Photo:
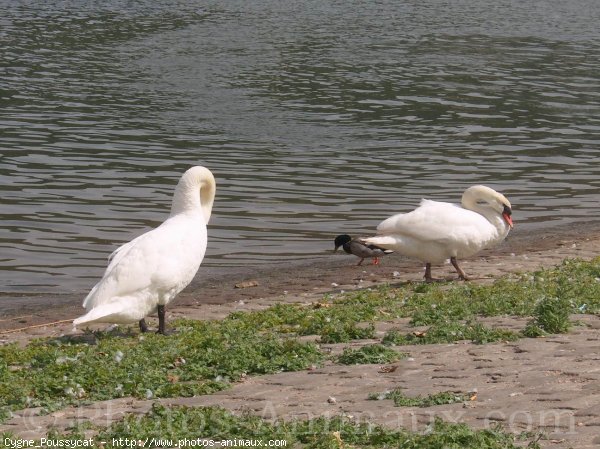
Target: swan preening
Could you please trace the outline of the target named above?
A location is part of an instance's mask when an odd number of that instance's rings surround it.
[[[384,249],[372,244],[367,244],[359,239],[352,239],[348,234],[343,234],[336,237],[334,241],[335,246],[334,251],[336,251],[341,246],[346,253],[355,255],[360,258],[357,266],[361,265],[365,258],[372,258],[374,266],[375,265],[379,264],[379,258],[394,251]]]
[[[425,281],[432,282],[431,264],[441,263],[449,259],[462,280],[468,277],[458,264],[458,259],[471,256],[482,250],[496,245],[505,239],[513,225],[511,204],[505,196],[486,186],[477,185],[468,188],[463,194],[460,205],[423,199],[418,208],[411,212],[395,215],[381,222],[377,228],[377,236],[364,239],[365,243],[393,250],[402,255],[418,259],[426,263]]]
[[[165,334],[165,307],[184,288],[191,282],[203,259],[207,245],[207,224],[210,218],[216,190],[215,178],[206,167],[196,166],[187,170],[179,180],[173,198],[170,216],[158,227],[121,246],[111,254],[108,266],[102,278],[92,289],[82,304],[87,310],[86,314],[74,320],[74,325],[97,322],[124,324],[138,322],[141,330],[147,332],[147,326],[144,318],[158,310],[159,324],[158,333]]]

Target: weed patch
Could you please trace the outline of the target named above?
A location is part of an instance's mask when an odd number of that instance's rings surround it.
[[[81,401],[103,400],[125,396],[132,396],[140,398],[187,396],[211,393],[226,388],[229,382],[236,381],[244,374],[262,374],[303,369],[322,360],[323,355],[314,343],[304,343],[292,338],[283,338],[271,333],[257,332],[244,325],[237,325],[233,320],[223,321],[177,321],[179,332],[169,337],[153,334],[122,336],[98,333],[93,344],[74,343],[68,340],[38,340],[23,349],[13,346],[0,346],[0,358],[4,363],[0,368],[0,406],[6,419],[6,411],[40,406],[49,411]]]
[[[565,333],[570,329],[571,324],[569,316],[574,310],[572,303],[566,296],[560,296],[558,297],[547,297],[538,302],[534,311],[534,316],[523,332],[524,335],[530,337],[536,337],[548,334]]]
[[[519,334],[507,329],[486,327],[482,324],[475,321],[468,321],[464,323],[456,321],[451,321],[447,322],[437,322],[423,332],[403,333],[396,329],[392,329],[387,332],[382,339],[382,343],[388,345],[436,344],[443,343],[450,343],[462,340],[469,340],[476,344],[483,344],[501,341],[513,341],[519,338]]]
[[[380,344],[370,344],[357,349],[348,348],[344,349],[343,353],[337,358],[337,362],[345,365],[366,364],[373,364],[390,363],[406,357],[407,353],[400,353]]]
[[[151,444],[153,439],[160,439],[163,447],[175,447],[182,439],[197,440],[200,435],[204,438],[219,441],[224,439],[253,440],[285,440],[285,447],[293,447],[317,449],[339,449],[340,447],[372,449],[399,447],[415,449],[448,448],[473,449],[518,449],[516,437],[497,428],[482,430],[474,430],[463,424],[447,423],[437,420],[423,433],[410,432],[405,430],[390,430],[376,425],[354,422],[345,417],[321,418],[305,421],[282,421],[272,424],[248,414],[237,417],[220,408],[210,407],[205,408],[165,407],[156,404],[149,414],[140,418],[132,415],[127,417],[122,421],[106,429],[101,429],[94,441],[107,441],[106,449],[113,448],[112,442],[125,435],[135,439],[148,440],[150,444],[145,447],[158,447]],[[81,432],[76,430],[61,438],[74,438],[83,436]],[[530,448],[540,449],[535,442]]]
[[[395,405],[401,407],[429,407],[437,405],[451,404],[461,402],[469,401],[472,395],[468,393],[457,393],[449,391],[441,392],[425,396],[409,397],[404,394],[401,389],[396,389],[388,392],[370,394],[367,399],[374,400],[381,400],[392,399]]]

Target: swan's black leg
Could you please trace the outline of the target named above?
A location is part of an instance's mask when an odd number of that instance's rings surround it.
[[[361,258],[359,262],[358,261],[357,266],[361,266],[363,261],[364,261],[364,258]]]
[[[459,279],[464,280],[469,280],[465,272],[459,267],[456,257],[451,257],[450,260],[452,264],[457,272],[459,276]]]
[[[144,333],[148,331],[148,328],[144,318],[143,317],[140,321],[139,319],[139,327],[141,332]]]
[[[431,263],[426,263],[425,274],[424,276],[425,280],[426,283],[430,283],[434,281],[433,280],[431,273]]]
[[[165,306],[163,305],[158,305],[158,314],[159,322],[158,333],[164,335],[166,335],[165,321]]]

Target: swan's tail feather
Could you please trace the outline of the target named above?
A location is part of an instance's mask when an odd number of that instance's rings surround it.
[[[81,324],[98,322],[126,324],[138,321],[145,317],[149,312],[140,307],[136,307],[135,298],[129,298],[123,297],[116,301],[95,307],[87,313],[73,321],[74,326]]]

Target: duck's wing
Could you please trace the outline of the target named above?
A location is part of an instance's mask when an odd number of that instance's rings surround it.
[[[374,244],[366,244],[367,247],[371,249],[376,258],[385,255],[390,254],[394,252],[393,250],[383,248],[378,246]]]
[[[359,257],[365,258],[372,257],[380,257],[393,252],[392,250],[387,250],[372,244],[365,243],[362,239],[356,239],[349,243],[350,247],[351,253]]]
[[[348,244],[350,253],[362,258],[374,257],[373,254],[373,250],[363,243],[358,240],[353,240]]]

